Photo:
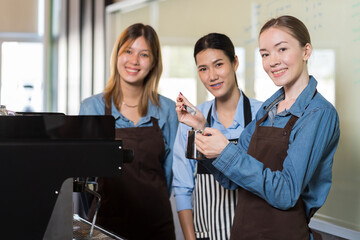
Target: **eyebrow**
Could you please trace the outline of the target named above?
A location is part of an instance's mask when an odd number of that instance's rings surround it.
[[[275,47],[280,45],[284,43],[289,43],[286,41],[281,41],[279,42],[274,45]],[[264,51],[268,51],[264,48],[260,49],[259,48],[259,52]]]
[[[146,52],[150,52],[150,50],[148,49],[140,49],[139,51],[141,52],[146,51]],[[131,50],[135,48],[129,47],[126,49],[131,49]]]
[[[216,59],[216,60],[212,62],[212,64],[216,64],[218,62],[224,60],[220,58],[218,59]],[[205,65],[198,65],[198,68],[205,67],[207,66]]]

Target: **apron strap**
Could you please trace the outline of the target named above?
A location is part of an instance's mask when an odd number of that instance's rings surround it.
[[[111,109],[107,107],[106,108],[106,103],[105,106],[105,115],[111,115]]]
[[[245,128],[252,120],[252,115],[250,102],[247,96],[243,93],[242,92],[244,99],[243,103],[244,113],[244,118]]]

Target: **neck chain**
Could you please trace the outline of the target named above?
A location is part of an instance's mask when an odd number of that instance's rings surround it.
[[[129,105],[124,102],[122,102],[122,104],[130,108],[136,108],[138,105],[139,104],[135,105]]]

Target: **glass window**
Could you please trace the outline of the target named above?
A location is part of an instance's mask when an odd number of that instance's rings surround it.
[[[245,68],[246,64],[245,55],[245,49],[242,47],[235,47],[235,54],[236,54],[238,58],[239,64],[237,71],[236,70],[237,81],[240,89],[244,90],[245,88]]]
[[[163,73],[159,85],[159,93],[175,101],[180,91],[187,97],[187,99],[195,105],[197,104],[197,75],[195,63],[193,57],[193,47],[187,46],[162,46],[163,69]]]
[[[43,43],[17,42],[3,42],[1,46],[1,92],[1,104],[6,105],[7,109],[20,112],[21,111],[43,111],[43,86],[44,88],[43,79]]]

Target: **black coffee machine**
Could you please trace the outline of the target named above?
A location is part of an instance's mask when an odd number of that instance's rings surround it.
[[[73,239],[73,215],[72,196],[74,179],[88,179],[88,177],[103,177],[120,176],[123,163],[132,161],[132,151],[122,149],[122,140],[115,140],[115,119],[111,116],[71,116],[55,113],[19,113],[15,116],[0,116],[0,187],[2,194],[0,198],[0,214],[2,218],[1,229],[2,238],[7,239]],[[78,186],[84,183],[77,181]]]

